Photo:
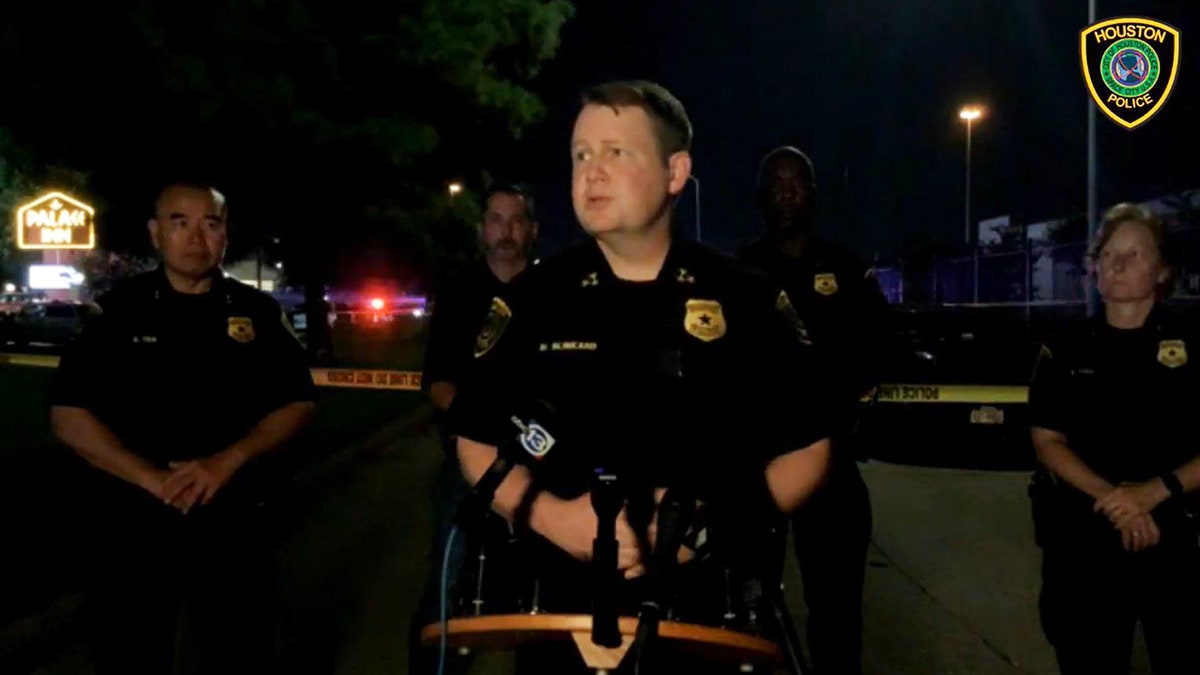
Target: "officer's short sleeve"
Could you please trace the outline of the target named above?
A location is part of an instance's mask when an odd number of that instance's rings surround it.
[[[433,383],[443,381],[458,382],[460,366],[466,343],[471,338],[464,334],[474,330],[478,327],[466,325],[461,306],[463,299],[453,286],[448,286],[435,297],[434,310],[430,318],[427,342],[422,372],[422,386],[427,392]]]
[[[766,450],[769,459],[809,446],[829,436],[828,424],[830,417],[825,400],[828,392],[828,376],[814,352],[806,327],[784,291],[765,286],[754,290],[754,320],[760,343],[753,356],[756,381],[754,385],[756,406],[761,412],[767,440]]]
[[[531,327],[536,319],[537,305],[532,294],[523,284],[516,284],[505,297],[494,297],[473,341],[470,376],[459,383],[448,417],[451,432],[475,441],[498,446],[506,431],[510,429],[511,404],[525,396],[524,386],[531,371],[530,355]]]
[[[1029,391],[1030,426],[1045,428],[1063,433],[1067,431],[1070,395],[1068,388],[1067,372],[1061,358],[1053,352],[1061,347],[1053,343],[1042,345],[1037,358]]]
[[[316,400],[316,392],[304,349],[293,331],[286,315],[276,303],[272,302],[263,310],[265,323],[266,357],[261,365],[265,372],[261,373],[259,379],[262,384],[261,394],[264,409],[269,412],[294,402],[311,402]]]
[[[49,396],[50,406],[76,407],[96,411],[106,396],[111,396],[112,383],[106,372],[105,366],[110,356],[115,319],[110,313],[104,312],[89,321],[80,335],[67,349],[62,356],[52,379]]]

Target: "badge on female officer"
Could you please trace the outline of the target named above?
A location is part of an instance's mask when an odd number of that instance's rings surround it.
[[[1200,485],[1200,457],[1196,441],[1200,426],[1200,371],[1187,352],[1200,343],[1194,323],[1166,305],[1174,274],[1164,227],[1158,217],[1144,207],[1126,204],[1107,212],[1093,254],[1098,285],[1104,304],[1102,315],[1064,330],[1040,351],[1030,395],[1032,436],[1044,477],[1033,492],[1038,541],[1044,551],[1041,621],[1064,674],[1128,671],[1135,622],[1141,622],[1155,673],[1200,673],[1200,656],[1190,645],[1200,630],[1200,586],[1195,582],[1200,566],[1195,494]]]

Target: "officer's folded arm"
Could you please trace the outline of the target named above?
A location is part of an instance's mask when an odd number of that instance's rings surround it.
[[[1154,519],[1149,513],[1153,506],[1148,504],[1137,513],[1108,513],[1103,507],[1105,500],[1112,498],[1119,490],[1093,471],[1067,444],[1065,433],[1044,427],[1033,426],[1031,432],[1037,458],[1049,471],[1077,489],[1087,494],[1095,500],[1094,510],[1101,511],[1112,521],[1114,527],[1121,535],[1123,547],[1127,550],[1138,551],[1158,544],[1161,534]]]
[[[243,437],[229,446],[223,452],[233,457],[239,466],[255,458],[278,449],[300,433],[311,421],[315,406],[314,401],[295,401],[283,405],[265,416]]]
[[[91,465],[97,468],[144,489],[162,500],[163,485],[170,473],[164,469],[158,468],[150,461],[128,450],[114,433],[87,409],[73,406],[56,405],[51,407],[51,427],[53,435]]]
[[[1088,467],[1067,445],[1066,435],[1059,431],[1043,427],[1033,426],[1030,431],[1037,458],[1049,471],[1077,489],[1096,499],[1100,499],[1115,487]]]
[[[597,527],[597,519],[588,494],[572,499],[563,499],[546,492],[539,492],[534,498],[529,508],[529,528],[578,560],[590,560]],[[531,475],[526,467],[517,464],[498,486],[492,504],[492,509],[511,522],[531,485]],[[497,447],[459,435],[457,439],[457,449],[464,476],[470,485],[476,485],[497,456]],[[635,568],[640,562],[636,538],[623,510],[617,523],[618,567],[622,572]]]
[[[295,401],[283,405],[266,415],[244,436],[225,448],[203,458],[170,464],[171,472],[162,490],[165,501],[186,513],[198,504],[209,504],[214,497],[246,463],[262,455],[281,448],[302,431],[311,419],[314,403],[310,401]]]
[[[450,408],[453,401],[457,393],[457,388],[453,382],[445,380],[441,380],[432,383],[429,388],[429,395],[432,402],[436,409],[441,412],[447,412]]]
[[[205,503],[243,466],[252,459],[281,447],[298,434],[311,419],[315,404],[310,401],[296,401],[284,405],[265,416],[248,434],[228,447],[204,459],[174,464],[169,471],[126,449],[116,434],[87,409],[77,407],[57,405],[51,407],[51,425],[53,434],[91,465],[143,489],[161,500],[188,510],[199,501]]]
[[[812,496],[826,476],[830,459],[831,447],[829,438],[823,438],[803,448],[779,456],[770,461],[766,468],[766,483],[772,499],[779,510],[785,514],[790,514]]]

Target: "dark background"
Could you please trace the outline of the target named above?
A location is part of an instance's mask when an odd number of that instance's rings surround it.
[[[546,204],[543,232],[551,246],[572,240],[577,234],[569,205],[568,141],[580,83],[630,77],[653,78],[671,89],[686,105],[696,130],[694,171],[701,181],[703,239],[726,249],[753,239],[757,226],[753,203],[756,163],[770,149],[786,141],[806,150],[816,165],[825,233],[868,256],[892,254],[913,245],[962,242],[965,124],[957,118],[961,106],[977,102],[987,109],[972,131],[972,221],[1011,213],[1015,222],[1032,222],[1086,212],[1086,109],[1091,104],[1078,61],[1078,32],[1087,25],[1087,1],[987,0],[959,3],[871,0],[851,3],[744,0],[734,3],[617,0],[578,3],[578,15],[566,25],[560,57],[548,68],[547,101],[555,116],[530,137],[536,151],[513,167],[534,177]],[[1096,20],[1119,16],[1146,16],[1173,25],[1182,32],[1180,73],[1168,103],[1145,126],[1129,132],[1098,114],[1099,206],[1200,187],[1195,120],[1200,119],[1197,51],[1191,47],[1198,11],[1194,2],[1099,1]],[[682,229],[693,233],[690,185],[678,212]]]

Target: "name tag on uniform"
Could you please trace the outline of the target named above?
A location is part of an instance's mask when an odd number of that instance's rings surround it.
[[[582,341],[557,341],[553,342],[539,343],[539,351],[545,352],[550,351],[556,352],[563,351],[596,351],[598,346],[596,342]]]
[[[132,337],[132,342],[135,344],[152,344],[157,342],[157,336],[150,335],[144,336],[136,336],[136,335]]]

